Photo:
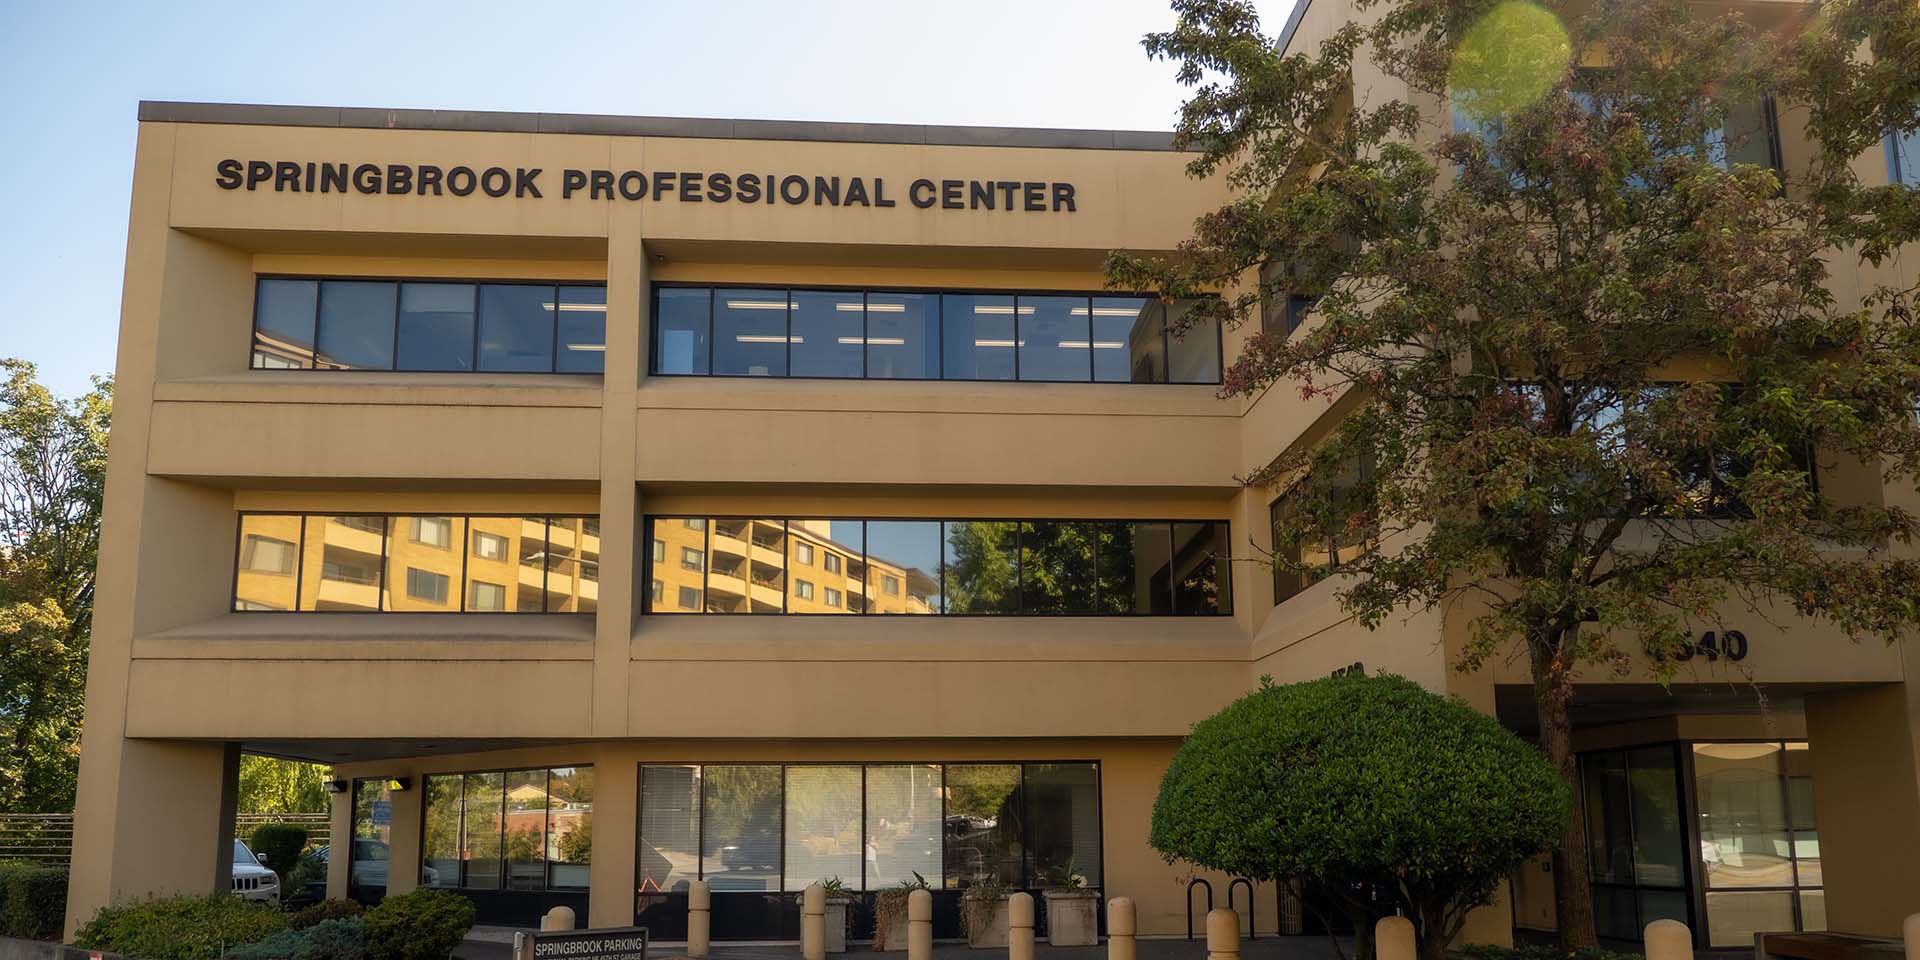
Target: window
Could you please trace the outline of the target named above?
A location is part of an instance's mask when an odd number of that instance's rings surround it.
[[[469,610],[480,612],[501,612],[506,610],[506,589],[504,585],[474,580],[471,584],[471,595],[469,601]]]
[[[656,579],[651,581],[650,590],[651,601],[657,605],[663,601],[664,595],[664,583]]]
[[[412,521],[411,540],[416,543],[442,548],[448,548],[452,541],[452,520],[445,517],[414,517]]]
[[[1136,297],[955,291],[922,292],[730,287],[716,288],[659,285],[655,288],[652,373],[659,375],[1102,382],[1219,383],[1221,372],[1219,326],[1211,320],[1172,334],[1166,321],[1170,309],[1177,322],[1190,305]]]
[[[1753,942],[1756,931],[1824,930],[1825,918],[1819,840],[1814,821],[1808,744],[1772,742],[1692,743],[1693,773],[1699,820],[1699,865],[1704,881],[1709,946],[1719,948]]]
[[[346,852],[348,863],[348,896],[364,905],[378,902],[386,894],[390,851],[393,797],[386,778],[356,779],[353,784],[350,845]]]
[[[435,604],[445,604],[448,596],[449,576],[415,568],[407,568],[407,593],[410,598],[422,600]]]
[[[1885,144],[1889,183],[1913,186],[1920,185],[1920,127],[1910,131],[1893,131],[1886,136]]]
[[[234,603],[235,611],[457,611],[591,612],[597,595],[598,537],[585,533],[596,520],[579,517],[325,515],[242,514],[235,566]],[[450,547],[467,541],[470,526],[473,550],[467,559]]]
[[[590,765],[426,776],[423,783],[422,884],[432,887],[533,892],[564,889],[581,890],[589,887],[595,773]]]
[[[649,612],[1068,615],[1222,615],[1232,612],[1227,524],[1216,521],[1058,520],[912,520],[703,518],[709,538],[686,526],[686,518],[647,518],[648,537],[710,545],[709,551],[681,545],[682,563],[669,571],[656,564],[652,574],[678,591],[682,601],[669,611],[656,598]],[[816,558],[820,563],[786,587],[786,563],[801,564],[800,557]]]
[[[655,563],[662,563],[665,561],[666,547],[665,542],[660,539],[653,539],[651,542],[651,561]]]
[[[401,283],[395,362],[395,369],[431,371],[468,371],[473,369],[475,334],[475,289],[467,284],[425,283]]]
[[[507,552],[507,539],[502,536],[478,531],[473,534],[473,555],[479,558],[489,560],[500,561],[505,559]]]
[[[959,889],[991,876],[1017,888],[1037,888],[1059,879],[1069,864],[1088,890],[1103,887],[1099,764],[1059,761],[1019,763],[646,764],[639,770],[639,888],[643,920],[649,908],[676,909],[662,894],[683,893],[694,879],[705,879],[716,893],[798,891],[812,883],[838,878],[851,890],[875,891],[896,887],[918,875],[945,889]],[[561,793],[554,789],[548,810],[558,809]]]
[[[475,371],[598,373],[603,370],[605,343],[605,286],[597,284],[485,283],[261,277],[256,281],[253,366],[258,369],[342,369],[456,372]]]
[[[796,541],[794,558],[797,563],[812,565],[814,558],[814,550],[811,544]]]

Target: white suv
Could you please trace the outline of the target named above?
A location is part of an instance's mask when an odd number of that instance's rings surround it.
[[[278,904],[280,896],[279,881],[274,871],[264,866],[244,842],[237,839],[233,841],[233,858],[231,892],[242,899]]]

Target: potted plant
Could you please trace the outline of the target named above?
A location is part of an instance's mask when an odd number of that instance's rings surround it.
[[[911,893],[917,890],[931,890],[930,884],[920,873],[914,872],[912,881],[902,881],[898,886],[876,893],[874,904],[875,923],[873,947],[878,951],[907,949],[909,925],[908,903]]]
[[[970,946],[977,948],[1007,947],[1009,940],[1009,897],[1012,889],[1000,879],[996,873],[975,881],[966,888],[961,897],[960,921]]]
[[[850,924],[850,905],[854,897],[845,887],[844,883],[838,875],[819,882],[825,893],[825,950],[830,953],[843,953],[847,951],[847,934]]]
[[[1086,887],[1084,877],[1077,871],[1074,859],[1070,858],[1067,863],[1046,872],[1047,886],[1043,891],[1047,914],[1048,944],[1056,946],[1088,946],[1098,943],[1097,915],[1099,892]]]

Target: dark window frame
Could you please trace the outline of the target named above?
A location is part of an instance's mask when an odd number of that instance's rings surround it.
[[[413,375],[519,375],[604,376],[604,366],[601,373],[559,370],[561,288],[589,288],[602,290],[604,300],[609,281],[410,276],[372,276],[266,273],[256,273],[245,369],[251,371],[287,371],[302,374],[369,373],[401,373]],[[328,282],[386,283],[394,286],[394,343],[390,349],[394,366],[382,368],[332,368],[319,366],[320,294]],[[417,369],[400,367],[398,347],[401,285],[410,283],[472,286],[474,294],[473,342],[470,370]],[[478,368],[482,309],[480,301],[480,286],[513,286],[546,287],[552,291],[554,305],[550,352],[550,370],[482,370]],[[317,284],[313,330],[313,356],[308,367],[272,367],[255,365],[254,358],[259,326],[259,290],[262,281],[309,281]]]
[[[1226,342],[1222,324],[1210,325],[1215,341],[1215,369],[1211,381],[1172,381],[1169,369],[1161,372],[1170,379],[1145,382],[1096,379],[1097,364],[1092,361],[1093,346],[1089,345],[1088,379],[1058,380],[1022,379],[1019,369],[1019,297],[1066,297],[1087,299],[1122,298],[1158,299],[1154,294],[1141,292],[1006,288],[957,288],[898,285],[771,284],[665,281],[651,283],[647,337],[649,359],[646,375],[652,377],[777,380],[806,380],[924,382],[1089,384],[1125,384],[1163,386],[1217,386],[1222,382],[1226,357]],[[930,294],[930,335],[939,359],[936,377],[878,377],[871,375],[865,358],[870,344],[863,344],[861,377],[816,377],[791,374],[761,376],[712,373],[717,347],[714,336],[716,310],[710,294],[707,312],[707,372],[671,373],[660,371],[659,292],[666,289],[718,291],[722,289],[785,294],[788,304],[788,350],[791,354],[791,295],[798,292],[859,293],[866,299],[875,294]],[[943,299],[945,295],[974,296],[1002,296],[1014,298],[1015,373],[1012,379],[945,376]],[[1161,338],[1163,355],[1170,356],[1175,338],[1162,322]],[[1091,339],[1092,317],[1090,306],[1088,317]]]

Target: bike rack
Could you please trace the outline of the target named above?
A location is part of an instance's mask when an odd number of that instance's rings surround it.
[[[1247,908],[1248,934],[1249,940],[1257,940],[1257,925],[1255,921],[1255,891],[1252,883],[1244,877],[1232,879],[1227,889],[1228,909],[1235,909],[1234,891],[1236,887],[1244,885],[1247,890],[1249,903]]]
[[[1196,885],[1203,887],[1206,892],[1208,913],[1213,909],[1213,892],[1210,882],[1202,878],[1196,877],[1190,881],[1186,888],[1187,924],[1187,939],[1190,943],[1194,938],[1192,892]]]

